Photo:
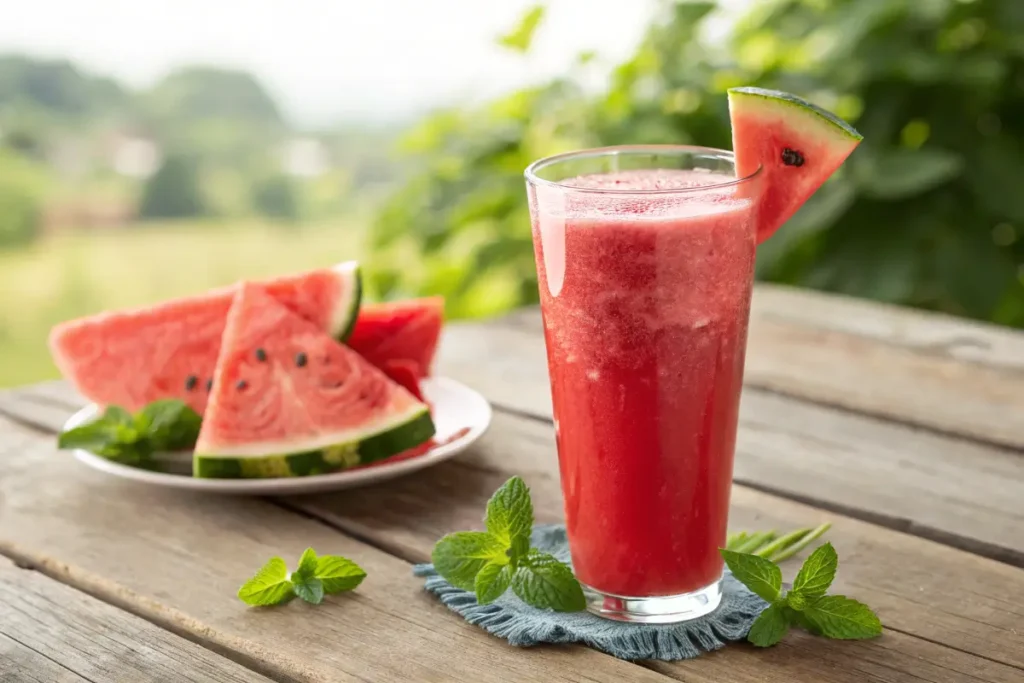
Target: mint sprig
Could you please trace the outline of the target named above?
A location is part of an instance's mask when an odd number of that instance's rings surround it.
[[[833,639],[865,639],[881,635],[882,625],[876,614],[864,604],[844,596],[826,594],[835,577],[838,566],[838,556],[830,543],[826,543],[815,550],[806,560],[798,573],[790,590],[784,594],[781,589],[781,571],[777,565],[767,558],[726,549],[720,551],[727,565],[735,577],[770,604],[755,621],[748,634],[748,640],[758,647],[769,647],[779,642],[794,625],[815,634]]]
[[[498,566],[508,565],[510,561],[509,549],[511,544],[503,545],[501,539],[493,536],[488,532],[456,532],[443,537],[435,546],[432,553],[432,560],[437,571],[453,586],[469,591],[474,591],[476,578],[479,572],[487,565],[492,563]]]
[[[539,608],[565,612],[585,610],[586,603],[582,588],[569,567],[550,554],[529,546],[534,520],[533,506],[528,487],[519,476],[511,478],[494,493],[487,505],[484,532],[456,532],[443,537],[433,548],[432,559],[436,571],[452,585],[475,593],[479,604],[489,604],[511,589],[525,603]]]
[[[58,446],[62,449],[83,449],[123,464],[144,467],[153,465],[153,454],[181,450],[193,447],[198,437],[202,418],[184,402],[174,399],[153,401],[134,415],[119,406],[108,406],[102,415],[87,424],[62,432],[58,438]]]
[[[255,606],[265,606],[278,604],[291,599],[294,595],[288,571],[284,560],[279,557],[274,557],[238,590],[238,597],[247,604]]]
[[[294,572],[289,573],[283,558],[274,557],[238,590],[237,596],[245,603],[252,606],[269,606],[284,603],[295,597],[316,605],[320,604],[325,596],[355,589],[366,576],[366,572],[355,563],[341,556],[330,555],[318,556],[313,548],[307,548],[301,557],[298,566]]]
[[[720,551],[733,574],[753,592],[768,603],[773,603],[779,599],[782,582],[781,570],[774,562],[758,556],[726,550]]]
[[[519,565],[512,576],[511,585],[513,592],[526,603],[539,608],[567,612],[582,610],[586,608],[586,601],[581,587],[568,566],[549,554],[531,548],[528,553],[519,559]]]

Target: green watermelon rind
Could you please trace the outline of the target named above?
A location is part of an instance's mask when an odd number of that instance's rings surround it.
[[[821,122],[827,124],[829,130],[833,130],[846,138],[857,141],[863,140],[863,136],[854,128],[831,112],[789,93],[773,90],[754,87],[738,87],[727,90],[730,101],[736,102],[738,97],[749,98],[754,98],[761,103],[777,107],[784,107],[804,118],[809,114]]]
[[[420,445],[435,435],[436,430],[428,408],[424,405],[422,410],[396,425],[391,425],[379,431],[325,447],[291,453],[256,456],[238,456],[197,453],[193,455],[193,476],[199,478],[230,479],[299,477],[330,473],[372,463],[393,456]]]
[[[355,327],[362,300],[363,291],[361,267],[355,260],[336,264],[332,269],[341,279],[343,290],[343,295],[348,294],[347,300],[343,299],[334,312],[330,325],[330,331],[331,336],[342,342],[348,339]]]

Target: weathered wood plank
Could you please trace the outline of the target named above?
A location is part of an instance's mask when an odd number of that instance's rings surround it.
[[[1019,419],[1024,412],[1024,376],[1019,372],[923,354],[915,350],[886,345],[873,340],[834,331],[795,326],[766,318],[756,318],[751,321],[750,341],[747,364],[747,384],[840,407],[1016,449],[1024,449],[1024,423]]]
[[[738,482],[900,529],[1024,567],[1024,507],[1019,503],[1024,486],[1024,455],[1014,452],[746,387],[743,394],[734,478]],[[480,324],[449,325],[440,348],[439,371],[476,387],[496,404],[529,415],[550,419],[551,406],[543,339],[535,333]]]
[[[1024,641],[1018,630],[1024,615],[1024,571],[914,537],[782,499],[741,486],[735,486],[729,524],[736,529],[791,529],[831,521],[835,525],[829,536],[839,552],[843,564],[835,588],[872,604],[890,629],[1017,667],[1016,676],[1024,676]],[[289,504],[410,559],[425,561],[435,540],[448,531],[480,527],[486,499],[509,475],[520,474],[532,488],[537,519],[545,522],[561,520],[562,510],[553,434],[550,426],[536,421],[498,413],[491,431],[472,455],[398,481],[336,495],[328,495],[291,499]],[[376,499],[389,501],[383,514],[366,512]]]
[[[654,683],[665,679],[662,675],[582,647],[514,650],[454,615],[423,591],[408,563],[266,501],[196,495],[134,485],[89,470],[54,449],[53,438],[1,418],[0,423],[0,553],[34,565],[49,576],[198,641],[270,675],[292,681],[454,681],[503,683],[512,680],[607,681],[635,680]],[[331,598],[317,609],[298,603],[272,610],[249,610],[234,596],[238,586],[273,554],[294,563],[306,546],[356,559],[370,575],[357,592]],[[62,409],[36,404],[21,415],[41,425],[63,422]],[[383,514],[390,502],[378,499],[367,512]]]
[[[855,645],[808,640],[798,637],[766,655],[741,646],[691,662],[653,665],[653,669],[685,681],[719,681],[724,674],[737,681],[821,681],[859,683],[867,676],[886,681],[1017,681],[1024,673],[1024,643],[1012,632],[1022,616],[1020,606],[1024,597],[1024,572],[923,541],[738,487],[734,493],[733,524],[761,528],[775,524],[782,528],[816,523],[829,516],[836,525],[832,537],[845,561],[836,587],[875,605],[890,631],[880,640]],[[541,421],[498,414],[492,431],[470,456],[388,484],[332,495],[291,499],[286,504],[348,531],[388,551],[411,560],[425,560],[435,539],[456,528],[478,528],[486,497],[512,472],[525,476],[532,487],[539,520],[553,522],[562,516],[551,427]],[[25,405],[39,423],[60,422],[59,408]],[[949,585],[975,585],[973,591],[950,594]]]
[[[0,634],[0,681],[7,683],[91,683],[86,679],[5,635]]]
[[[1024,336],[1020,331],[968,319],[800,288],[761,283],[755,287],[753,313],[755,317],[844,333],[936,356],[1010,370],[1024,371]]]
[[[91,681],[107,683],[220,683],[269,683],[269,679],[156,626],[37,573],[16,568],[9,560],[0,559],[0,681]]]
[[[748,387],[743,396],[734,480],[758,489],[835,510],[1019,566],[1024,566],[1024,507],[1019,503],[1024,486],[1024,456],[1015,452],[785,397]],[[543,340],[538,335],[481,324],[452,325],[445,333],[439,360],[440,371],[475,386],[498,405],[547,419],[551,413]],[[82,399],[64,382],[27,387],[0,397],[0,408],[31,422],[47,411],[52,415],[46,427],[60,426],[68,408],[82,406]]]
[[[984,682],[1016,683],[1021,680],[1022,671],[977,657],[966,657],[956,650],[936,647],[930,643],[891,630],[880,639],[865,642],[847,641],[823,646],[821,640],[802,632],[791,632],[784,642],[768,650],[750,647],[730,648],[684,664],[656,662],[649,665],[653,670],[679,677],[689,683],[784,683],[801,680],[818,681],[830,683],[851,683],[907,681],[927,681],[937,683]]]
[[[755,286],[745,379],[748,385],[986,442],[1024,450],[1024,344],[1024,333],[967,320],[806,290],[761,284]],[[541,332],[539,309],[530,308],[514,313],[501,323],[534,332]]]

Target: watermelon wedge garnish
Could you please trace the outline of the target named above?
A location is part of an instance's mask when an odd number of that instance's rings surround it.
[[[105,313],[62,323],[50,331],[50,348],[57,366],[82,395],[101,406],[117,405],[133,412],[158,399],[176,398],[184,401],[202,415],[204,411],[227,317],[238,284],[195,296],[173,300],[148,308]],[[345,340],[353,329],[361,298],[361,282],[358,263],[351,261],[336,266],[270,280],[262,283],[272,298],[332,337]]]
[[[377,367],[386,368],[395,361],[408,361],[414,363],[416,375],[420,378],[430,375],[443,323],[444,297],[428,297],[417,299],[364,305],[357,317],[354,330],[346,343]]]
[[[304,476],[351,468],[388,458],[426,442],[436,433],[427,406],[354,351],[333,339],[315,324],[290,311],[262,287],[248,283],[241,286],[230,309],[213,378],[213,389],[195,449],[193,473],[200,478],[254,478]]]
[[[834,115],[796,96],[783,92],[749,87],[729,89],[728,94],[737,177],[746,178],[762,168],[763,194],[759,209],[757,242],[764,242],[806,202],[809,197],[833,174],[862,140],[862,136],[852,127]]]

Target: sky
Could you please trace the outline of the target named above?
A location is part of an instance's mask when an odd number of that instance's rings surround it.
[[[580,50],[597,50],[605,64],[620,60],[634,49],[654,11],[657,0],[547,0],[547,17],[537,34],[534,51],[525,58],[497,46],[493,38],[511,27],[534,0],[29,0],[8,3],[0,23],[0,51],[69,58],[85,69],[111,75],[132,86],[145,86],[179,65],[201,63],[243,68],[255,73],[279,101],[292,122],[313,126],[341,120],[403,119],[435,106],[484,97],[563,72]]]

